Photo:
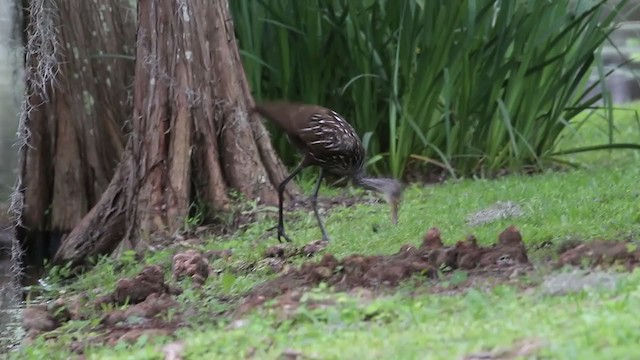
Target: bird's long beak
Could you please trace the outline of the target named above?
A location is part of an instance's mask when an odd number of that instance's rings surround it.
[[[400,204],[400,199],[388,193],[385,193],[384,195],[386,202],[390,205],[391,209],[391,220],[393,224],[393,225],[397,225],[398,219],[398,211]]]
[[[398,213],[399,203],[397,200],[393,200],[390,202],[391,208],[391,213],[392,221],[393,225],[397,225],[398,219]]]

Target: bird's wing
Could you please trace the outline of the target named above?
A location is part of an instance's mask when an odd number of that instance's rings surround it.
[[[340,115],[330,110],[323,112],[316,112],[309,115],[309,119],[305,127],[301,128],[298,132],[298,136],[306,143],[310,150],[321,153],[338,153],[345,152],[350,153],[356,148],[360,146],[360,141],[351,125],[344,120]]]
[[[363,151],[361,143],[353,127],[334,111],[328,110],[319,112],[315,112],[310,115],[306,126],[298,131],[298,137],[306,144],[310,156],[318,163],[326,166],[333,167],[335,172],[347,172],[351,169],[358,166],[363,159]]]

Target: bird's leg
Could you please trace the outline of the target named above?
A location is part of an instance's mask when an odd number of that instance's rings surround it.
[[[323,176],[323,171],[321,167],[315,187],[311,197],[311,204],[320,228],[322,233],[322,241],[328,242],[329,238],[317,208],[317,197]]]
[[[305,166],[303,160],[290,174],[290,175],[281,182],[278,187],[279,207],[279,216],[277,230],[277,234],[279,242],[282,242],[282,237],[288,242],[292,241],[290,237],[286,235],[284,228],[283,209],[283,201],[284,193],[287,183],[303,170]]]

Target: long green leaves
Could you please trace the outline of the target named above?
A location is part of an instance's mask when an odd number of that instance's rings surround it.
[[[409,163],[426,159],[430,165],[439,164],[452,174],[490,173],[506,168],[517,170],[525,166],[543,167],[555,152],[560,135],[580,111],[591,107],[601,99],[587,82],[596,62],[599,49],[613,29],[616,13],[627,1],[619,2],[614,9],[605,9],[606,1],[450,0],[377,0],[249,0],[231,2],[246,70],[257,99],[281,98],[327,105],[345,115],[361,134],[367,134],[367,149],[373,170],[401,176]],[[293,161],[282,140],[279,149],[287,161]]]

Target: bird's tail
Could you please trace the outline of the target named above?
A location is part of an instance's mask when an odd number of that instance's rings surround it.
[[[251,116],[252,116],[256,114],[260,114],[260,112],[258,110],[259,105],[255,104],[248,110],[248,115]]]
[[[292,118],[292,113],[294,113],[297,105],[292,103],[288,103],[277,101],[272,102],[266,102],[254,105],[254,107],[249,111],[253,114],[258,113],[264,118],[274,123],[284,130],[290,133],[295,133],[296,129],[292,126],[295,121]]]
[[[262,117],[267,119],[273,121],[275,116],[274,115],[270,109],[269,105],[268,103],[264,105],[262,104],[254,104],[254,105],[249,111],[249,115],[252,116],[256,114],[258,114]]]

